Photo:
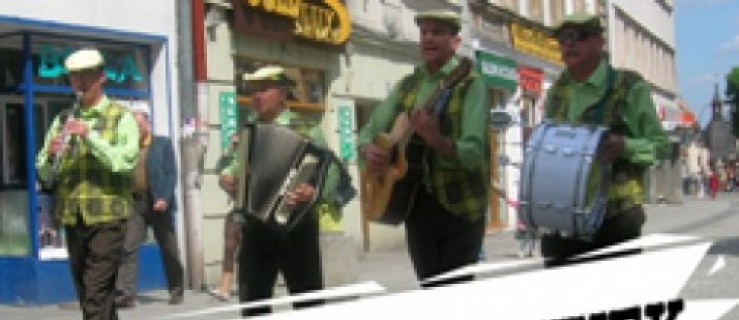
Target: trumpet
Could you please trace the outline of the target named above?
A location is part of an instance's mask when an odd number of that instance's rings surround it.
[[[61,165],[67,152],[67,150],[73,142],[71,135],[67,133],[64,129],[65,124],[74,120],[79,111],[83,95],[83,92],[75,92],[75,102],[66,117],[63,123],[60,123],[61,129],[62,148],[55,154],[47,183],[50,189],[53,189],[61,169]],[[71,153],[75,153],[73,149]]]

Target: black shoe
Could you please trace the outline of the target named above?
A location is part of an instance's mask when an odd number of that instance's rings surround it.
[[[115,298],[115,306],[118,308],[122,309],[135,308],[136,305],[133,297],[129,297],[119,296]]]
[[[179,293],[174,293],[170,295],[170,298],[168,303],[171,305],[178,305],[183,303],[184,298],[182,293],[181,292]]]

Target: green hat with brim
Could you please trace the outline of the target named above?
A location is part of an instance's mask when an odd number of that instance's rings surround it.
[[[576,28],[582,30],[586,30],[593,33],[599,33],[604,30],[599,17],[595,15],[583,13],[576,13],[567,16],[559,23],[552,28],[552,34],[556,36],[558,34],[567,27],[571,27]]]
[[[430,20],[437,21],[448,25],[452,28],[454,32],[458,32],[461,28],[460,18],[459,14],[453,11],[449,10],[430,10],[426,11],[420,12],[415,16],[415,21],[417,25],[421,22],[419,21]]]

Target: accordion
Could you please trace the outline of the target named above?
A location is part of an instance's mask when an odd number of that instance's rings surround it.
[[[241,132],[238,154],[240,165],[238,192],[235,201],[235,208],[243,212],[247,218],[256,219],[265,223],[288,229],[300,222],[306,214],[312,211],[321,195],[329,161],[328,151],[316,145],[297,133],[284,126],[256,123],[244,126]],[[311,200],[293,207],[284,202],[285,193],[304,183],[310,184],[315,187],[316,192]]]

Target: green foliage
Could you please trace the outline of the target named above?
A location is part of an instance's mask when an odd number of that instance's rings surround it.
[[[732,68],[731,72],[726,76],[726,89],[725,94],[728,100],[732,107],[731,111],[732,119],[732,124],[733,132],[735,136],[739,136],[739,110],[737,110],[739,106],[739,66]]]

